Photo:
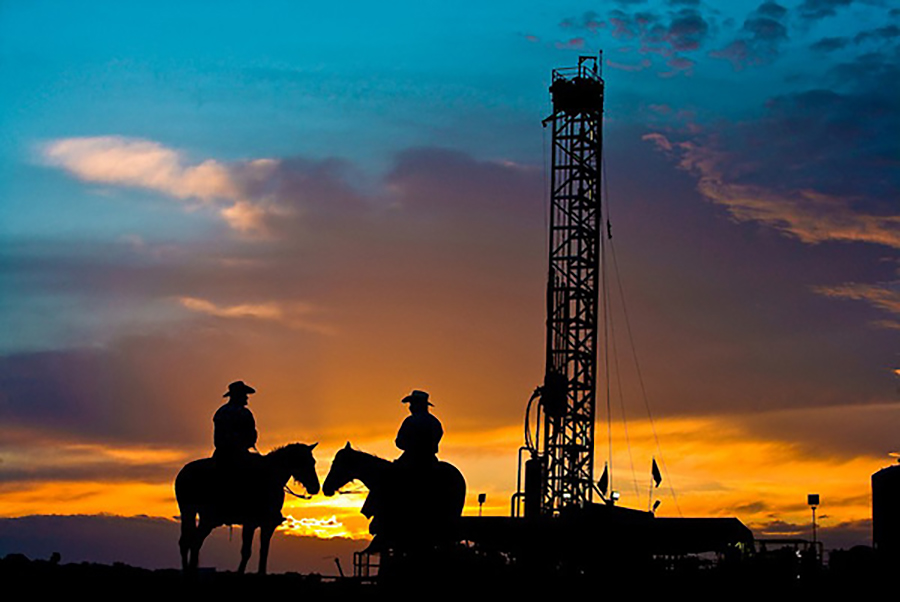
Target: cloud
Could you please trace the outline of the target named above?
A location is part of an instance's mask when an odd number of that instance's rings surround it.
[[[127,517],[106,515],[94,516],[77,515],[73,516],[29,516],[11,519],[0,519],[0,556],[21,552],[32,559],[49,559],[53,552],[60,552],[64,565],[86,562],[110,565],[119,562],[149,569],[173,569],[181,566],[176,549],[173,553],[173,544],[178,540],[180,527],[178,521],[144,516]],[[353,553],[365,547],[365,541],[338,538],[326,539],[288,535],[280,531],[274,535],[272,546],[277,551],[269,557],[269,571],[275,573],[299,572],[306,574],[331,574],[335,572],[334,558],[340,558],[344,567],[352,566]],[[210,534],[203,547],[203,565],[221,570],[233,570],[240,557],[240,537],[232,536],[228,529],[217,529]]]
[[[696,50],[706,41],[710,30],[709,24],[699,11],[689,8],[682,8],[665,17],[649,12],[637,12],[632,14],[619,10],[611,11],[609,21],[612,27],[612,34],[614,38],[629,40],[634,38],[640,42],[642,52],[654,52],[670,57],[674,52]]]
[[[629,72],[636,72],[651,68],[653,62],[649,59],[642,59],[638,64],[630,64],[613,61],[608,59],[605,63],[608,67],[619,70]]]
[[[709,53],[711,57],[724,59],[730,61],[735,70],[740,70],[746,67],[763,65],[775,60],[781,51],[781,46],[788,38],[787,28],[784,22],[788,10],[774,2],[767,1],[760,5],[746,17],[738,38],[723,48]]]
[[[849,283],[835,286],[821,286],[815,288],[816,292],[834,298],[865,301],[872,305],[890,313],[900,315],[900,281],[872,284]]]
[[[774,19],[766,17],[756,17],[754,18],[748,18],[743,25],[743,30],[751,34],[753,41],[773,43],[784,41],[788,38],[786,26]]]
[[[560,23],[560,27],[567,29],[584,29],[596,34],[601,29],[607,27],[606,23],[599,14],[593,11],[589,11],[578,17],[571,17],[563,19]]]
[[[848,45],[849,41],[848,37],[827,37],[821,39],[810,46],[811,49],[818,52],[830,52],[844,48]]]
[[[179,297],[177,300],[180,305],[189,310],[218,318],[263,320],[281,323],[291,328],[307,329],[320,333],[333,333],[332,329],[309,318],[315,312],[315,308],[308,304],[300,302],[293,302],[289,303],[273,301],[254,303],[245,303],[233,305],[218,305],[208,300],[194,297]]]
[[[284,312],[278,303],[245,304],[223,307],[218,306],[207,300],[190,297],[182,297],[178,301],[188,309],[219,317],[232,318],[242,318],[249,317],[261,319],[280,320],[284,318]]]
[[[193,166],[185,165],[183,158],[180,154],[155,142],[145,140],[107,136],[101,137],[63,139],[51,142],[44,147],[43,152],[49,164],[65,169],[84,181],[148,188],[181,199],[195,198],[205,201],[217,199],[235,199],[238,194],[237,186],[226,167],[218,162],[209,160]]]
[[[670,77],[681,73],[691,75],[693,62],[681,56],[680,53],[696,51],[709,39],[711,27],[709,22],[697,9],[683,6],[664,15],[648,11],[630,12],[617,8],[610,11],[605,19],[593,10],[580,16],[565,19],[559,24],[563,29],[583,31],[594,36],[602,29],[608,30],[613,38],[621,40],[636,40],[639,44],[639,52],[643,54],[657,54],[665,58],[669,70],[661,73],[662,77]],[[640,71],[652,65],[652,61],[645,59],[640,64],[632,65],[610,60],[606,63],[612,68],[628,71]],[[576,40],[583,44],[584,38],[575,38],[569,42]],[[693,2],[680,2],[681,5],[693,5]],[[561,42],[558,46],[566,44]]]
[[[155,483],[167,481],[177,471],[187,458],[182,450],[142,446],[122,447],[49,439],[39,433],[29,432],[35,439],[24,441],[6,433],[0,434],[0,484],[7,486],[12,483],[18,484],[57,480],[93,482],[132,482]]]
[[[338,401],[351,397],[363,404],[373,390],[391,387],[386,374],[438,375],[459,370],[490,384],[484,394],[492,394],[515,376],[511,366],[529,353],[522,340],[540,339],[542,329],[524,330],[523,322],[542,323],[541,288],[544,258],[540,168],[503,161],[478,161],[466,154],[438,149],[410,149],[398,155],[391,169],[366,193],[353,187],[358,175],[347,162],[287,158],[266,171],[267,177],[246,178],[235,165],[229,171],[248,199],[267,199],[272,208],[260,217],[267,239],[201,238],[160,254],[148,237],[114,244],[42,245],[3,248],[0,276],[19,283],[15,294],[33,305],[63,294],[80,302],[57,327],[71,331],[74,324],[99,324],[103,331],[90,330],[61,349],[0,356],[0,422],[57,433],[70,432],[83,440],[197,444],[209,438],[209,394],[242,374],[270,375],[289,398],[289,378],[297,377],[312,387],[352,364],[358,372],[353,379],[337,377],[342,389],[313,396],[330,400],[325,411],[359,413],[359,406]],[[130,319],[117,328],[98,318],[97,307],[115,307]],[[478,347],[498,349],[498,355],[486,363],[476,361],[469,351]],[[489,423],[504,415],[503,405],[489,404]],[[534,300],[521,300],[520,293],[534,286]],[[421,353],[426,340],[433,342],[430,353]],[[291,414],[285,402],[282,416]]]
[[[57,139],[43,146],[42,153],[48,164],[65,170],[85,182],[147,189],[181,200],[196,200],[208,205],[218,205],[220,213],[235,229],[246,232],[258,229],[265,206],[250,203],[246,193],[255,183],[268,178],[279,162],[269,159],[260,159],[229,165],[211,159],[193,164],[189,163],[183,154],[153,141],[113,136]]]
[[[897,209],[900,175],[897,160],[900,155],[900,140],[891,133],[900,130],[900,82],[900,69],[889,54],[876,55],[868,54],[836,66],[830,75],[839,87],[811,89],[771,98],[759,118],[735,124],[719,123],[714,131],[678,134],[670,132],[644,137],[662,151],[678,158],[679,166],[697,176],[698,190],[711,201],[726,208],[737,221],[756,221],[811,244],[833,241],[862,242],[900,248],[900,214]]]
[[[584,38],[580,37],[572,38],[565,42],[557,42],[556,47],[560,49],[580,49],[584,48],[585,44]]]
[[[900,26],[894,25],[889,25],[883,27],[861,32],[854,36],[853,40],[857,45],[872,40],[892,41],[900,36]]]
[[[758,6],[755,12],[759,15],[772,18],[780,21],[787,15],[788,11],[785,7],[773,1],[767,1]]]
[[[681,57],[673,57],[666,62],[667,66],[670,67],[670,71],[660,73],[660,77],[671,77],[683,72],[687,74],[693,74],[693,69],[696,63],[692,60]]]
[[[680,167],[697,175],[697,188],[707,199],[726,208],[737,221],[755,221],[777,229],[806,243],[815,244],[829,241],[864,242],[900,248],[900,215],[880,215],[861,212],[856,208],[852,199],[829,195],[808,189],[798,189],[790,191],[778,191],[759,185],[730,182],[726,172],[733,167],[734,157],[730,154],[689,142],[674,143],[660,133],[643,136],[645,140],[651,141],[661,150],[669,152],[674,149],[680,155]]]
[[[818,20],[827,17],[836,16],[838,9],[850,6],[855,0],[804,0],[798,8],[798,10],[802,18],[808,20]]]

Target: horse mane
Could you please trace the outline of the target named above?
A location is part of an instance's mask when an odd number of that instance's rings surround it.
[[[299,446],[309,447],[308,445],[301,443],[297,442],[294,442],[279,446],[278,446],[269,451],[266,455],[286,450],[289,448],[296,448]]]
[[[347,450],[351,451],[374,458],[391,462],[391,461],[381,457],[375,454],[364,451],[360,449],[353,447],[351,443],[349,449],[346,447],[342,448],[338,452]]]

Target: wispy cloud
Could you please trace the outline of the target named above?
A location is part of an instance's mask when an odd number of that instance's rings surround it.
[[[875,284],[850,283],[834,286],[827,286],[815,287],[816,291],[829,297],[865,301],[881,309],[894,314],[900,315],[900,281]],[[885,326],[890,327],[892,323],[888,322]]]
[[[193,163],[182,153],[153,141],[115,136],[58,139],[46,144],[41,151],[48,164],[65,170],[80,179],[87,182],[147,189],[184,201],[194,200],[204,204],[216,206],[222,217],[235,229],[246,233],[261,228],[261,216],[266,210],[259,198],[251,200],[248,196],[246,183],[266,178],[277,168],[279,162],[271,159],[258,159],[236,164],[228,164],[209,159]]]
[[[313,307],[307,304],[294,302],[290,303],[272,301],[260,303],[248,303],[232,305],[218,305],[206,299],[185,296],[178,298],[178,303],[188,310],[219,318],[232,319],[255,319],[279,322],[293,328],[307,329],[322,333],[329,333],[333,330],[321,324],[317,324],[310,319],[310,314],[314,313]]]
[[[777,229],[806,243],[813,244],[829,241],[864,242],[900,248],[900,215],[884,215],[864,213],[854,207],[855,199],[822,193],[811,189],[799,189],[788,191],[778,191],[760,185],[737,183],[729,180],[725,168],[733,158],[729,154],[695,142],[674,142],[661,133],[651,133],[642,138],[655,144],[658,149],[668,153],[679,153],[679,167],[696,175],[698,191],[707,199],[726,208],[736,221],[755,221]]]

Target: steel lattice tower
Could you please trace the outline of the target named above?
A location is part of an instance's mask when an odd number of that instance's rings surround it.
[[[553,70],[551,91],[554,112],[544,123],[552,126],[552,151],[548,288],[547,294],[546,369],[541,404],[544,420],[540,454],[543,461],[540,507],[541,515],[554,515],[567,506],[583,506],[591,502],[594,487],[593,462],[597,368],[598,316],[600,277],[602,116],[604,89],[597,57],[579,57],[578,67]]]

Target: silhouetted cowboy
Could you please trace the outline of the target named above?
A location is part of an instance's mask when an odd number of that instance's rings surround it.
[[[257,392],[253,388],[247,385],[242,381],[236,381],[231,383],[223,397],[228,397],[229,401],[220,407],[213,417],[214,427],[214,440],[215,450],[213,457],[224,461],[235,460],[248,456],[250,448],[255,448],[258,436],[254,418],[251,412],[247,407],[248,401],[248,395]]]
[[[429,493],[441,488],[443,474],[436,456],[443,433],[443,429],[439,420],[429,412],[429,393],[415,389],[401,401],[409,405],[410,415],[404,420],[398,432],[395,445],[404,452],[393,464],[394,469],[387,473],[379,488],[371,490],[361,510],[364,515],[371,518],[370,531],[375,537],[370,545],[369,550],[378,550],[385,546],[419,544],[430,541],[435,535],[433,522],[428,505],[423,505],[423,492],[427,499]]]
[[[436,462],[436,456],[443,431],[440,421],[428,411],[434,405],[429,400],[429,393],[418,390],[414,390],[401,401],[409,404],[410,415],[403,422],[398,432],[395,442],[396,446],[404,452],[398,460],[400,464],[410,466],[421,466]]]

